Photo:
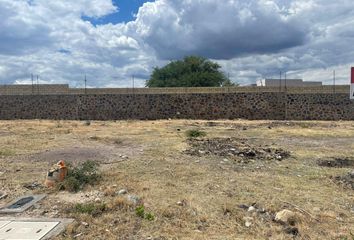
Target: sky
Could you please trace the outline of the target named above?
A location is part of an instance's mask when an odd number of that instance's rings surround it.
[[[278,78],[280,72],[287,73],[287,78],[302,78],[306,81],[321,81],[331,85],[335,69],[337,84],[349,84],[350,67],[354,65],[354,2],[350,0],[167,0],[40,0],[0,0],[0,84],[31,84],[31,74],[38,75],[41,83],[66,83],[73,87],[83,87],[86,74],[88,87],[131,87],[133,75],[135,80],[135,86],[143,87],[154,67],[161,67],[173,60],[177,60],[189,55],[199,55],[219,63],[222,67],[222,71],[229,75],[231,80],[242,85],[251,84],[262,78]]]

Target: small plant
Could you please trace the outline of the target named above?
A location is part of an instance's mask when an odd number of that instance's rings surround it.
[[[151,221],[155,220],[155,216],[151,213],[145,213],[145,209],[144,206],[140,206],[135,209],[136,215],[140,217],[141,218],[145,219],[149,221]]]
[[[146,219],[150,221],[151,221],[155,220],[155,217],[152,213],[148,213],[145,215],[145,219]]]
[[[79,203],[75,205],[74,205],[73,209],[75,213],[88,214],[93,216],[97,216],[102,214],[103,212],[107,210],[107,208],[106,204],[85,203]]]
[[[1,150],[0,151],[0,156],[3,156],[4,157],[16,155],[16,153],[12,150],[7,149],[3,149]]]
[[[102,177],[98,170],[99,164],[93,161],[87,161],[76,167],[70,168],[69,166],[68,174],[63,183],[59,186],[61,188],[59,189],[64,189],[71,192],[77,192],[82,189],[85,185],[93,185],[97,183]]]
[[[135,211],[137,215],[138,216],[142,218],[144,218],[145,214],[145,211],[144,206],[140,206],[136,208]]]
[[[191,138],[195,138],[202,137],[206,136],[206,133],[202,131],[198,130],[188,130],[186,133],[187,137]]]

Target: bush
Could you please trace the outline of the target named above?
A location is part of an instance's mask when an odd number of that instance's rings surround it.
[[[202,137],[206,136],[206,133],[202,131],[198,130],[188,130],[186,133],[187,137],[191,138],[195,138]]]
[[[77,192],[82,189],[85,185],[93,185],[100,181],[102,177],[98,170],[99,165],[97,162],[91,161],[87,161],[76,167],[71,168],[69,167],[67,176],[64,181],[60,186],[60,189],[64,189],[71,192]]]

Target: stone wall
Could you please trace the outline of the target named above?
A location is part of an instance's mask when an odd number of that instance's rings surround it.
[[[194,119],[233,119],[242,118],[254,120],[258,119],[289,120],[354,120],[354,101],[349,100],[349,94],[293,94],[269,92],[260,93],[227,93],[169,94],[126,94],[72,95],[8,95],[0,96],[0,119],[66,119],[71,120],[75,119],[82,120],[88,119],[95,120],[148,119],[166,119],[171,118]]]

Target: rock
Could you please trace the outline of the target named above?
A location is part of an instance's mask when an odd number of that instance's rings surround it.
[[[248,209],[248,212],[253,212],[257,210],[254,206],[250,206]]]
[[[294,212],[285,209],[277,213],[274,220],[277,222],[284,224],[295,225],[296,221],[296,214]]]
[[[225,162],[229,162],[229,160],[225,158],[225,159],[222,160]]]
[[[249,227],[253,224],[251,222],[247,221],[246,220],[245,225],[247,227]]]
[[[97,199],[96,197],[94,201],[97,203],[100,203],[101,201],[101,200],[98,196]]]
[[[122,189],[118,191],[118,195],[122,195],[127,194],[127,190],[126,189]]]
[[[135,205],[139,204],[141,202],[141,198],[137,196],[133,195],[128,195],[127,198],[127,200],[134,204]]]
[[[87,228],[89,225],[87,222],[81,222],[81,226],[82,225]]]
[[[245,225],[247,228],[251,226],[253,221],[253,218],[249,217],[244,217],[243,220],[245,221]]]

